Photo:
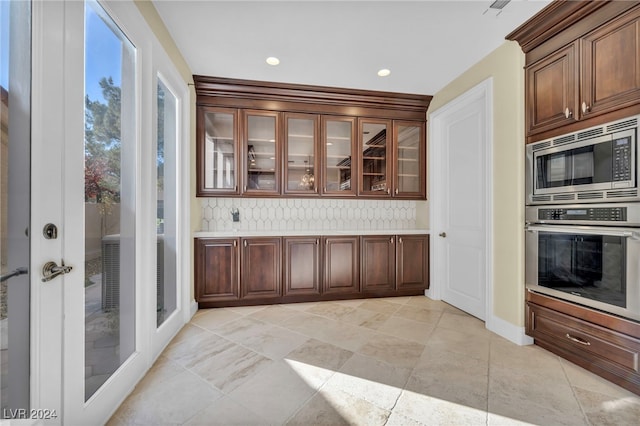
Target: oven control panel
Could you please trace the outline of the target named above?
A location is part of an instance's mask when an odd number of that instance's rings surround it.
[[[581,207],[579,208],[540,208],[538,211],[538,220],[551,221],[561,220],[576,221],[604,221],[623,222],[627,221],[627,207]]]

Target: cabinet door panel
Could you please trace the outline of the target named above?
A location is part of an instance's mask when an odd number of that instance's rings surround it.
[[[393,139],[394,143],[393,168],[394,187],[393,196],[398,197],[424,198],[426,194],[425,170],[425,128],[424,123],[406,122],[394,121],[394,130]]]
[[[398,236],[397,253],[397,290],[412,288],[429,288],[429,236],[415,236]]]
[[[239,177],[238,146],[238,115],[237,110],[207,107],[198,107],[197,130],[198,152],[197,174],[198,184],[197,189],[198,195],[205,195],[218,194],[235,195],[239,194],[238,181]]]
[[[241,282],[242,298],[254,298],[277,297],[281,296],[281,251],[280,238],[247,238],[242,240],[243,247],[242,258]]]
[[[385,291],[395,290],[395,237],[391,236],[369,236],[361,238],[361,262],[362,290],[366,292]]]
[[[355,148],[355,118],[322,116],[322,120],[323,170],[322,176],[323,186],[323,194],[328,194],[336,196],[356,196],[357,174]]]
[[[244,143],[244,193],[254,195],[277,195],[280,191],[280,150],[279,114],[275,112],[253,111],[244,111],[244,131],[243,135]]]
[[[284,156],[285,160],[284,169],[284,192],[289,194],[314,195],[318,194],[317,187],[319,180],[317,174],[319,170],[317,153],[318,147],[318,116],[302,114],[285,114],[285,120]]]
[[[392,185],[390,173],[390,166],[389,155],[391,123],[385,120],[364,120],[360,119],[359,124],[359,171],[359,195],[370,195],[383,196],[390,195]]]
[[[195,284],[196,300],[200,302],[226,300],[237,300],[239,296],[239,258],[238,241],[234,239],[195,239],[195,260],[196,280]]]
[[[325,265],[324,284],[323,293],[357,293],[360,289],[359,275],[358,244],[358,237],[325,237]]]
[[[583,71],[582,92],[584,107],[580,105],[583,116],[587,117],[610,111],[640,102],[640,8],[636,8],[634,12],[622,18],[605,25],[582,39],[582,67]]]
[[[578,115],[577,108],[577,83],[576,44],[572,44],[526,69],[527,105],[527,127],[529,135],[554,128],[574,122]]]
[[[285,238],[285,250],[284,295],[309,294],[320,294],[320,261],[319,238]]]

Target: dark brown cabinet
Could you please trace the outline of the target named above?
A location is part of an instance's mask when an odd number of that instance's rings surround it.
[[[394,291],[396,288],[396,273],[395,269],[396,261],[396,238],[393,236],[363,236],[361,239],[361,265],[362,287],[363,292],[370,293]]]
[[[284,269],[283,273],[284,279],[284,296],[303,295],[319,295],[321,288],[321,268],[320,237],[286,237],[284,240]]]
[[[578,81],[577,76],[576,51],[578,43],[574,43],[527,68],[525,77],[529,104],[527,111],[527,123],[528,133],[531,134],[572,123],[576,120]]]
[[[640,355],[640,324],[587,308],[528,291],[526,307],[526,333],[535,339],[535,343],[633,392],[640,394],[640,368],[638,362]]]
[[[240,296],[240,282],[239,275],[240,271],[238,239],[210,238],[196,238],[194,250],[195,266],[195,278],[196,282],[195,291],[196,300],[200,303],[238,300]]]
[[[604,25],[582,38],[582,82],[580,111],[584,117],[590,117],[623,108],[640,102],[640,8],[636,8],[630,12]]]
[[[359,267],[359,241],[358,237],[344,236],[346,237],[324,237],[324,257],[325,267],[323,285],[323,294],[341,294],[358,293],[360,290]]]
[[[429,288],[429,235],[404,235],[397,237],[397,273],[396,290],[420,289],[423,290]]]
[[[280,297],[282,293],[281,288],[281,243],[280,238],[242,238],[241,273],[241,295],[243,299],[269,298]]]
[[[604,1],[600,2],[554,2],[529,21],[506,37],[518,41],[526,54],[525,81],[526,130],[528,143],[602,124],[611,121],[640,113],[640,6],[635,2]]]
[[[429,286],[428,265],[428,235],[414,235],[320,236],[258,237],[244,238],[195,238],[195,291],[196,299],[200,308],[359,298],[422,295]]]
[[[387,198],[395,196],[413,199],[425,199],[426,138],[424,133],[426,113],[431,97],[427,96],[298,85],[290,85],[210,77],[194,76],[197,98],[197,196],[210,196],[365,197]]]

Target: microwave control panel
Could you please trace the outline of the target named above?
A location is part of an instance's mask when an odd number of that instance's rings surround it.
[[[608,221],[623,222],[627,221],[627,207],[600,207],[590,208],[587,207],[583,208],[542,208],[538,210],[538,220],[564,220],[597,221]]]
[[[614,182],[627,181],[631,179],[631,141],[630,137],[623,137],[625,138],[620,138],[613,141],[613,175],[612,177]]]

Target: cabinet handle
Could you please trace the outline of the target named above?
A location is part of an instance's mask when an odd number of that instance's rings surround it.
[[[245,241],[244,239],[244,247],[246,248],[248,244],[246,239]]]
[[[244,188],[244,192],[248,191],[247,190],[247,186],[245,184]]]
[[[390,195],[391,194],[390,189],[389,187],[387,190],[387,194]]]
[[[568,339],[574,342],[581,344],[581,345],[590,346],[591,344],[590,342],[583,339],[572,336],[568,333],[567,332],[566,336]]]
[[[568,118],[572,116],[573,114],[573,112],[569,110],[568,106],[565,110],[565,117]]]
[[[394,239],[395,238],[391,237],[390,242],[390,244],[394,244]]]
[[[398,195],[399,194],[399,190],[397,187],[395,190],[395,194]]]
[[[403,242],[403,240],[400,236],[399,241],[399,243],[402,244]]]
[[[318,245],[319,243],[319,239],[316,239],[315,244]]]
[[[233,242],[233,246],[236,247],[237,247],[237,242],[235,239]]]
[[[582,105],[582,112],[585,113],[589,112],[590,110],[590,106],[585,103],[587,102],[583,102]]]

